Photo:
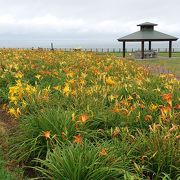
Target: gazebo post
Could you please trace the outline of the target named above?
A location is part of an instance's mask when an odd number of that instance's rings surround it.
[[[149,52],[151,49],[151,41],[149,41]]]
[[[141,58],[144,59],[144,41],[142,41],[141,44]]]
[[[173,57],[172,56],[172,41],[169,41],[169,58]]]
[[[123,59],[125,56],[125,41],[123,41]]]

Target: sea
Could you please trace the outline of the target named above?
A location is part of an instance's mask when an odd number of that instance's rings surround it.
[[[117,41],[117,39],[67,39],[0,39],[0,48],[51,48],[52,43],[53,44],[53,48],[62,49],[70,49],[77,48],[84,49],[88,50],[89,49],[101,51],[103,48],[105,52],[106,51],[115,49],[117,51],[122,48],[122,43]],[[159,49],[162,51],[167,51],[169,46],[169,42],[152,42],[152,49]],[[126,45],[126,49],[129,51],[133,50],[137,50],[141,48],[141,43],[139,42],[127,42]],[[180,41],[175,41],[177,42],[173,42],[173,47],[174,51],[179,52],[180,52]],[[148,50],[148,42],[145,42],[145,49],[147,48]]]

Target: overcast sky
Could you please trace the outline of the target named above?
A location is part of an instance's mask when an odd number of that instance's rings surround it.
[[[117,38],[139,30],[140,29],[136,25],[147,21],[159,24],[155,29],[180,38],[180,23],[179,18],[180,14],[179,10],[180,4],[180,0],[112,0],[0,0],[0,46],[6,45],[11,42],[12,44],[16,41],[22,42],[29,41],[39,42],[51,40],[54,41],[61,41],[65,43],[77,42],[94,43],[110,41],[115,42]]]

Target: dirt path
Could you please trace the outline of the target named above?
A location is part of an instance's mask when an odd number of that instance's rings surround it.
[[[17,120],[13,118],[4,110],[2,105],[0,105],[0,126],[2,129],[2,136],[4,131],[5,135],[6,133],[8,134],[13,133],[13,131],[17,125]]]
[[[152,73],[156,75],[165,74],[175,74],[173,72],[169,70],[162,66],[158,65],[142,65],[143,67],[147,69]],[[177,76],[176,74],[176,79],[180,80],[180,76]]]
[[[9,136],[13,136],[14,133],[17,127],[17,120],[13,118],[5,111],[1,105],[0,106],[0,140],[1,138],[0,145],[1,150],[2,148],[3,154],[3,159],[4,159],[6,163],[5,166],[7,171],[11,173],[10,174],[14,175],[18,177],[18,179],[22,179],[20,178],[22,177],[15,172],[18,167],[18,164],[14,161],[10,159],[8,155],[9,149]]]

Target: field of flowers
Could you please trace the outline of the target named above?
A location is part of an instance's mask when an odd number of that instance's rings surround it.
[[[25,168],[32,168],[36,177],[48,179],[94,180],[111,179],[123,179],[127,180],[140,179],[176,179],[180,178],[180,153],[179,144],[180,136],[179,132],[180,118],[180,83],[173,74],[164,74],[160,76],[154,76],[134,62],[126,59],[120,59],[111,55],[98,55],[95,53],[53,51],[2,49],[0,53],[0,106],[18,122],[15,131],[9,135],[9,158],[17,162],[21,166]]]

